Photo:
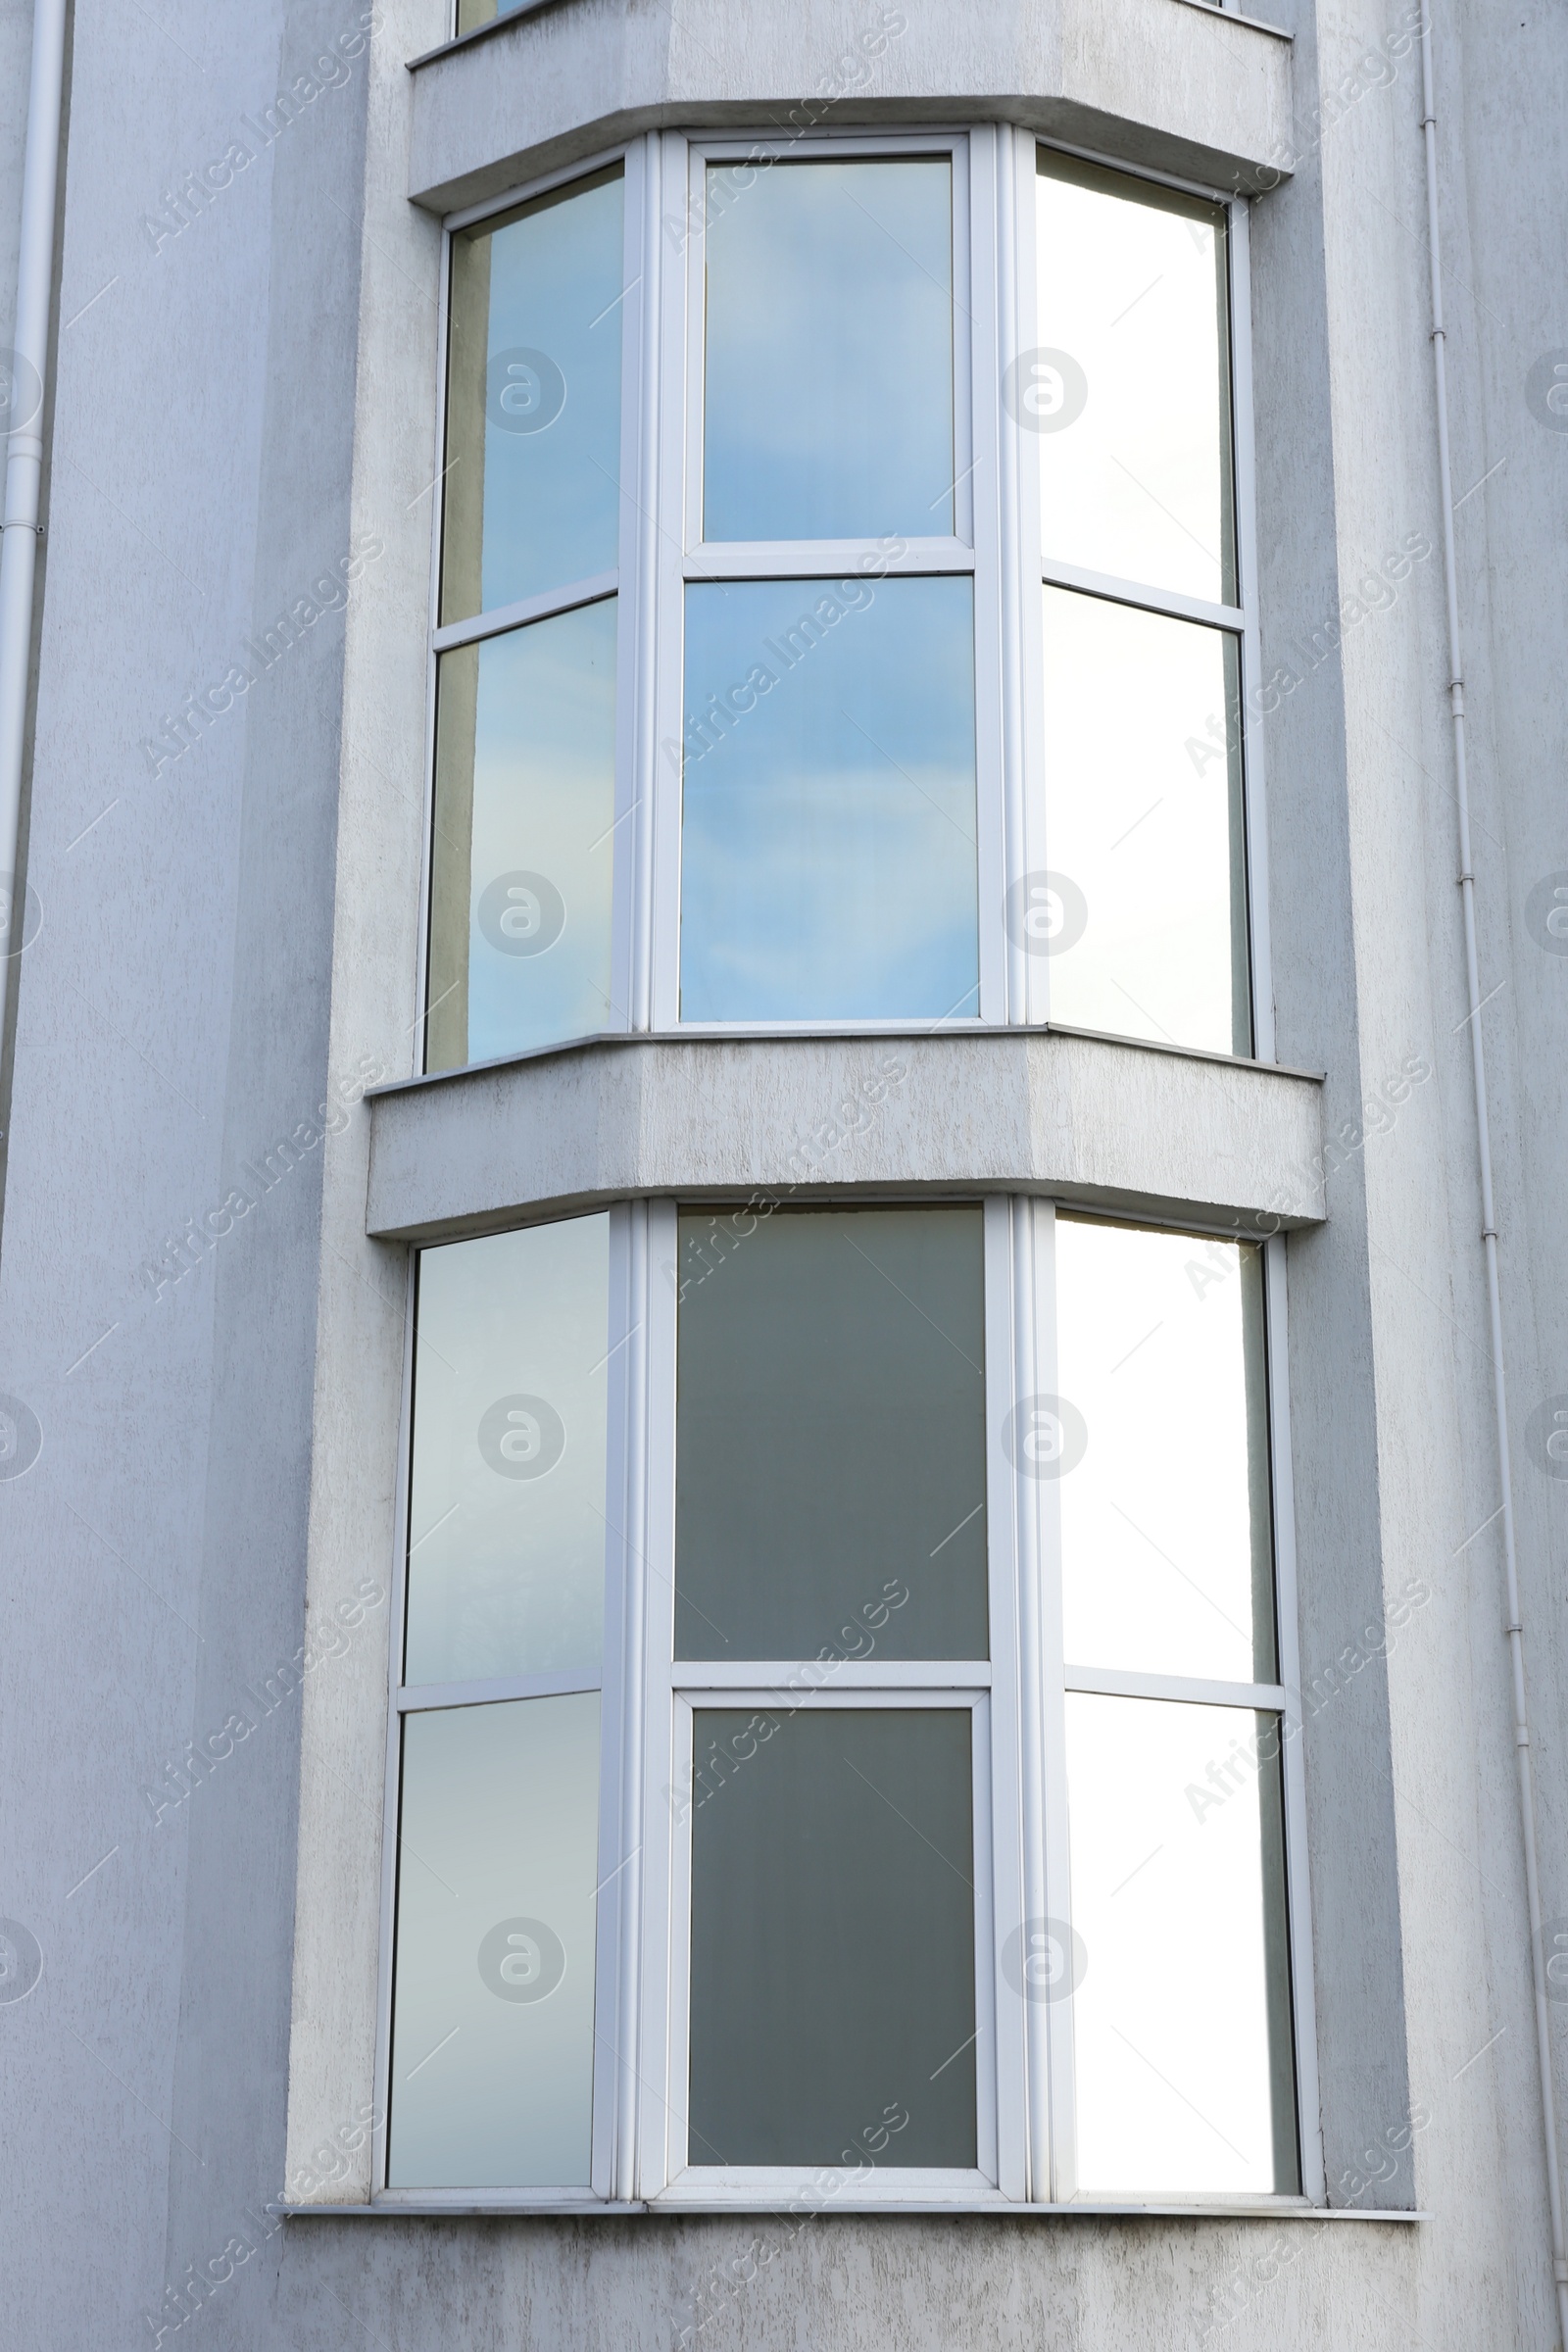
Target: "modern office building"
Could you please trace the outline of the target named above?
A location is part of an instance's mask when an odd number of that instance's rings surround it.
[[[1568,29],[1558,9],[1070,0],[0,0],[0,397],[10,437],[0,604],[0,869],[6,870],[0,1255],[0,2007],[6,2341],[57,2352],[953,2347],[1547,2352],[1568,2307],[1558,2103],[1567,2099],[1568,816],[1562,650],[1568,634]]]

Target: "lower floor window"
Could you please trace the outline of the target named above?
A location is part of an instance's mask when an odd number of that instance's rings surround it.
[[[1278,1584],[1280,1250],[994,1198],[983,1202],[689,1211],[660,1200],[423,1250],[418,1256],[401,1632],[395,1667],[387,1908],[393,1959],[381,2058],[391,2111],[386,2190],[537,2202],[646,2198],[719,2203],[797,2193],[988,2202],[1300,2193],[1292,1922],[1303,1914],[1297,1760],[1286,1710]]]

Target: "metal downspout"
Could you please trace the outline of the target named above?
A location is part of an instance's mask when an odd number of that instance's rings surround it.
[[[10,414],[0,419],[9,426],[0,565],[0,892],[5,893],[5,930],[0,936],[0,1036],[20,951],[24,908],[17,868],[44,445],[43,436],[68,0],[35,0],[14,335],[15,364],[0,389]]]
[[[1513,1684],[1514,1733],[1530,1930],[1541,2096],[1560,2345],[1568,2348],[1568,2251],[1565,2247],[1545,1960],[1543,1948],[1538,1836],[1531,1757],[1514,1518],[1487,1078],[1480,1013],[1482,1009],[1469,811],[1462,657],[1449,448],[1440,221],[1437,136],[1430,12],[1421,36],[1423,117],[1429,231],[1433,353],[1449,661],[1449,687],[1458,822],[1459,867],[1480,1180],[1505,1568],[1507,1622]]]

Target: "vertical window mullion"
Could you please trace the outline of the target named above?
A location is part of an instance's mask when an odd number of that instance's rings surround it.
[[[1316,2205],[1326,2199],[1318,2086],[1306,1806],[1301,1746],[1300,1673],[1287,1346],[1287,1257],[1284,1237],[1277,1237],[1263,1245],[1264,1289],[1274,1536],[1277,1675],[1288,1695],[1282,1730],[1288,1924],[1298,2142],[1302,2193]]]
[[[647,890],[650,850],[648,790],[655,749],[652,701],[654,634],[654,525],[649,510],[657,494],[658,410],[660,145],[657,133],[630,143],[626,151],[623,253],[622,354],[615,788],[616,856],[612,870],[611,999],[614,1025],[634,1030],[648,1026],[648,950]]]
[[[1026,1855],[1038,1838],[1040,1781],[1037,1561],[1005,1449],[1004,1433],[1016,1391],[1017,1315],[1014,1289],[1014,1204],[995,1196],[985,1202],[985,1322],[990,1614],[993,1674],[990,1730],[992,1893],[989,1951],[984,1953],[976,1984],[991,1986],[994,2047],[981,2049],[984,2069],[995,2082],[997,2180],[1003,2194],[1020,2202],[1029,2196],[1029,2016],[1020,1986],[1003,1960],[1010,1938],[1020,1938],[1037,1893]]]
[[[1002,684],[1008,671],[1005,636],[1009,613],[1003,567],[1008,533],[1001,483],[998,418],[999,179],[1005,175],[1006,133],[981,125],[954,150],[955,256],[955,338],[958,396],[955,405],[956,534],[969,537],[974,552],[975,724],[979,1011],[986,1020],[1003,1021],[1006,1014],[1006,972],[1003,934],[997,918],[1006,884],[1006,811],[1009,737]]]
[[[657,381],[660,416],[658,471],[650,522],[655,542],[647,565],[658,610],[649,619],[654,641],[654,731],[649,777],[652,853],[649,891],[650,1026],[672,1029],[678,1020],[682,767],[684,553],[689,525],[688,504],[698,480],[701,384],[702,156],[681,133],[662,133],[662,186],[663,213],[657,234],[671,236],[675,249],[661,256],[657,360],[651,380]]]
[[[418,1256],[412,1250],[408,1258],[402,1402],[393,1527],[393,1556],[389,1566],[389,1629],[383,1848],[373,2095],[374,2114],[381,2120],[371,2163],[371,2196],[385,2188],[388,2180],[392,2021],[401,1794],[402,1722],[395,1699],[402,1681],[406,1606]]]
[[[1240,197],[1229,208],[1229,234],[1235,519],[1239,577],[1237,598],[1246,614],[1241,643],[1241,732],[1245,805],[1247,883],[1254,1057],[1263,1061],[1276,1058],[1267,883],[1267,839],[1259,627],[1260,614],[1255,486],[1254,417],[1251,357],[1250,244],[1250,201]]]
[[[673,2014],[680,1970],[672,1972],[674,1849],[684,1832],[677,1818],[680,1701],[673,1695],[676,1320],[678,1275],[676,1208],[672,1200],[648,1202],[643,1341],[645,1504],[639,1570],[643,1580],[642,1787],[638,2011],[638,2086],[635,2195],[652,2198],[664,2188],[679,2152],[674,2147],[673,2104],[685,2098],[673,2044],[684,2034]],[[687,1709],[686,1749],[689,1764],[690,1727]]]
[[[1068,1826],[1059,1490],[1049,1451],[1032,1472],[1021,1433],[1013,1450],[1018,1463],[1021,1512],[1032,1512],[1037,1563],[1042,1787],[1038,1797],[1043,1853],[1036,1858],[1043,1892],[1046,1982],[1033,1984],[1030,2013],[1041,2047],[1049,2122],[1049,2151],[1036,2145],[1031,2183],[1032,2201],[1069,2202],[1077,2188],[1076,2111],[1071,1928],[1072,1904]],[[1022,1242],[1017,1279],[1020,1336],[1016,1432],[1034,1425],[1025,1415],[1031,1397],[1052,1417],[1058,1408],[1054,1204],[1025,1199],[1014,1205]]]
[[[640,1933],[640,1854],[644,1806],[642,1730],[647,1395],[648,1209],[645,1202],[628,1202],[612,1210],[606,1505],[607,1543],[599,1871],[602,1891],[597,1920],[598,1990],[596,2029],[592,2182],[595,2194],[623,2201],[632,2197],[637,2101],[637,1984]]]

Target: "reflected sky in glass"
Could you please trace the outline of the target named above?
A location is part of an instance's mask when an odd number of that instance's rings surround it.
[[[1037,180],[1038,343],[1037,367],[1019,387],[1021,421],[1037,430],[1041,468],[1042,543],[1046,558],[1216,602],[1235,602],[1224,219],[1221,209],[1062,158],[1043,159]]]
[[[612,911],[614,808],[616,600],[611,599],[445,655],[441,658],[434,859],[439,870],[461,857],[466,820],[470,839],[466,893],[437,891],[432,927],[431,1068],[500,1056],[611,1026]],[[466,1044],[433,1002],[464,951],[447,933],[466,902]]]
[[[411,1714],[405,1718],[396,1963],[390,2090],[390,2185],[402,2187],[586,2186],[590,2178],[600,1698],[593,1693]]]
[[[778,163],[769,168],[714,166],[708,170],[704,534],[710,541],[951,534],[954,485],[952,166],[945,158]]]
[[[509,223],[458,235],[452,245],[451,338],[442,617],[448,623],[614,567],[617,557],[623,265],[621,172],[612,172],[542,199]]]
[[[1083,901],[1082,922],[1061,927],[1050,966],[1051,1016],[1065,1024],[1247,1055],[1251,1049],[1236,637],[1229,633],[1048,586],[1043,590],[1048,865],[1073,882]]]
[[[1069,1664],[1244,1682],[1275,1679],[1260,1256],[1257,1247],[1056,1216],[1057,1391],[1077,1407],[1088,1427],[1088,1449],[1059,1483],[1065,1656]]]
[[[1069,1692],[1066,1699],[1072,1923],[1085,1947],[1086,1967],[1074,2003],[1078,2192],[1297,2192],[1277,1780],[1275,1718],[1242,1710]],[[1209,1767],[1227,1765],[1224,1801],[1196,1813],[1187,1790],[1215,1791]],[[1241,1759],[1263,1731],[1263,1775]]]
[[[405,1682],[426,1684],[543,1672],[600,1673],[605,1577],[609,1218],[603,1214],[426,1250],[419,1258]]]
[[[966,1017],[978,1012],[973,612],[970,581],[949,577],[701,584],[687,588],[680,1012],[688,1022]]]

